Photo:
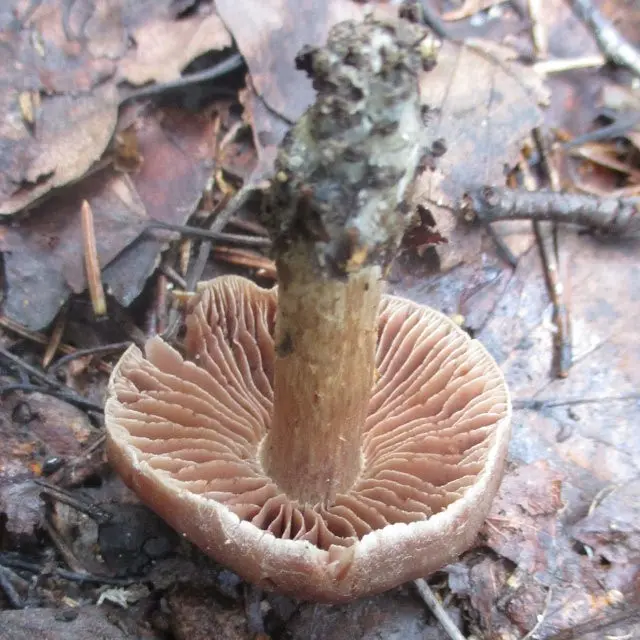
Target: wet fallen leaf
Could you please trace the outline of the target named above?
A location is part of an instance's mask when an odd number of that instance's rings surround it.
[[[434,620],[429,620],[425,612],[425,606],[405,588],[393,590],[378,596],[362,599],[345,606],[326,606],[310,604],[302,604],[298,614],[287,626],[292,640],[303,640],[314,636],[326,640],[381,638],[388,640],[441,640],[443,631]],[[453,607],[448,610],[454,620],[459,616],[459,612]]]
[[[20,479],[14,478],[9,479],[5,478],[0,478],[0,514],[3,520],[2,529],[19,542],[35,543],[36,532],[41,528],[45,517],[45,506],[40,494],[42,489],[30,479],[24,477]]]
[[[10,166],[0,161],[5,178],[4,184],[0,183],[0,215],[11,215],[32,203],[55,187],[59,187],[82,177],[100,157],[107,146],[116,125],[117,117],[117,93],[114,87],[108,86],[86,96],[44,96],[33,137],[22,117],[16,120],[15,114],[20,112],[20,105],[16,102],[15,107],[3,110],[5,124],[0,126],[0,147]],[[3,98],[3,103],[9,97],[10,93]]]
[[[498,494],[493,504],[482,534],[487,544],[501,555],[515,563],[520,569],[543,583],[547,583],[547,573],[555,571],[556,558],[552,551],[560,534],[557,515],[563,505],[561,497],[562,474],[551,469],[546,461],[539,461],[530,465],[520,467],[505,476]]]
[[[150,218],[176,224],[184,224],[196,209],[206,185],[211,178],[216,150],[214,114],[207,112],[193,114],[183,110],[167,108],[148,111],[140,114],[135,126],[139,153],[143,160],[137,172],[131,175],[131,180]],[[169,236],[164,232],[156,232],[151,235],[145,234],[127,246],[123,244],[118,258],[103,268],[104,281],[110,293],[126,307],[138,297],[148,278],[156,267],[159,255]]]
[[[4,254],[7,289],[3,309],[5,314],[14,320],[34,330],[42,329],[49,324],[72,292],[81,293],[86,286],[86,281],[80,219],[81,204],[84,199],[90,203],[94,213],[99,261],[105,267],[128,245],[138,236],[146,218],[145,206],[128,176],[114,173],[107,169],[85,180],[73,190],[52,198],[33,211],[30,217],[5,229],[0,245]]]
[[[231,38],[222,21],[216,13],[205,15],[196,14],[179,20],[173,19],[168,15],[146,23],[137,29],[133,35],[136,47],[119,63],[118,75],[121,80],[125,80],[134,85],[142,85],[149,82],[167,82],[179,78],[186,66],[199,56],[210,51],[223,49],[232,46]]]
[[[68,611],[62,610],[54,608],[30,608],[18,611],[0,611],[0,640],[33,640],[33,638],[65,638],[65,640],[86,640],[90,638],[100,638],[100,640],[128,640],[132,637],[110,621],[100,608],[93,606],[82,606]]]
[[[81,179],[102,156],[115,130],[121,96],[116,87],[117,79],[139,84],[154,80],[174,80],[188,64],[205,52],[229,46],[232,40],[216,13],[199,13],[177,20],[167,9],[168,1],[140,3],[134,0],[98,1],[90,5],[49,0],[40,1],[31,9],[21,0],[13,1],[0,25],[3,54],[0,64],[0,215],[11,215],[36,202],[52,190]],[[24,15],[24,23],[15,17]]]
[[[442,16],[443,19],[449,21],[454,21],[463,19],[471,16],[481,11],[489,9],[494,6],[501,4],[504,0],[465,0],[458,8],[445,12]]]
[[[448,242],[437,247],[441,270],[447,270],[480,254],[482,237],[476,228],[472,231],[457,215],[459,200],[466,191],[474,186],[505,183],[505,168],[515,165],[524,139],[541,120],[538,102],[546,98],[539,84],[531,86],[530,71],[506,58],[504,51],[494,46],[487,48],[480,42],[463,45],[445,42],[439,54],[437,66],[421,78],[422,101],[428,108],[425,127],[429,142],[444,141],[446,152],[435,157],[418,179],[414,190],[413,203],[427,208],[436,222],[436,229]]]
[[[217,0],[216,8],[235,40],[248,65],[255,90],[260,99],[264,100],[267,106],[290,123],[295,122],[313,101],[315,95],[310,80],[303,71],[296,69],[295,58],[304,46],[317,46],[324,43],[331,26],[344,20],[362,17],[362,7],[352,0],[331,0],[320,3],[302,3],[295,0],[246,0],[240,12],[235,0]]]
[[[640,482],[635,480],[623,486],[613,487],[607,491],[601,501],[596,501],[588,515],[574,526],[571,532],[574,538],[585,544],[594,555],[594,560],[607,564],[606,578],[608,589],[628,589],[629,584],[633,585],[640,576]]]
[[[176,640],[207,640],[214,638],[221,640],[253,640],[254,634],[249,632],[245,615],[243,610],[238,604],[223,606],[212,592],[191,589],[187,587],[178,587],[169,594],[167,601],[171,616],[171,627]]]
[[[94,214],[99,262],[102,268],[102,276],[109,293],[126,306],[137,297],[156,265],[159,254],[168,236],[164,231],[140,237],[149,216],[161,221],[183,224],[194,211],[211,173],[216,144],[212,136],[213,119],[210,114],[194,115],[174,109],[153,109],[138,114],[134,123],[138,155],[142,159],[137,171],[129,176],[108,168],[84,180],[72,190],[65,191],[45,202],[20,223],[0,228],[0,249],[4,251],[7,288],[3,311],[10,318],[32,329],[42,329],[49,324],[72,292],[80,293],[87,287],[81,238],[80,211],[83,199],[89,202]]]

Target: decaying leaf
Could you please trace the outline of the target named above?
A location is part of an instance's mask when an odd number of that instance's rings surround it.
[[[33,135],[26,146],[27,124],[20,115],[20,104],[16,103],[14,110],[4,114],[13,123],[12,141],[8,144],[7,153],[14,154],[8,180],[5,179],[4,193],[0,193],[0,215],[11,215],[32,203],[52,189],[81,178],[100,157],[107,146],[115,128],[117,119],[117,93],[114,87],[107,86],[89,95],[81,96],[60,96],[44,97]],[[2,135],[7,136],[6,123]]]
[[[140,84],[153,80],[177,79],[186,65],[205,52],[230,46],[231,39],[219,17],[211,11],[176,20],[168,9],[169,0],[142,3],[132,0],[101,0],[88,4],[45,0],[28,6],[20,0],[12,0],[6,19],[0,22],[0,39],[4,46],[0,61],[0,216],[14,214],[35,203],[52,190],[78,180],[94,167],[105,151],[115,129],[121,97],[115,84],[118,79]]]
[[[494,46],[488,47],[477,41],[470,45],[445,42],[439,54],[436,67],[423,76],[421,84],[422,98],[428,110],[426,117],[427,136],[429,141],[443,140],[447,152],[437,157],[417,180],[413,200],[414,205],[422,205],[429,210],[436,221],[438,232],[449,242],[438,246],[441,270],[447,270],[479,254],[483,236],[475,229],[471,230],[457,215],[458,202],[466,190],[479,185],[504,184],[506,168],[513,166],[517,160],[523,140],[542,119],[538,104],[544,98],[539,86],[530,86],[531,71],[506,58],[503,50]]]
[[[458,8],[448,11],[442,15],[443,20],[454,21],[463,19],[471,16],[481,11],[489,9],[494,6],[500,4],[505,0],[464,0]]]
[[[290,123],[295,122],[313,101],[315,94],[305,72],[296,69],[295,58],[304,46],[317,46],[324,43],[331,26],[343,20],[362,18],[362,7],[351,0],[332,0],[310,4],[294,0],[245,0],[239,12],[236,0],[216,0],[217,9],[236,42],[248,65],[255,90],[268,107]]]
[[[24,478],[20,480],[12,479],[8,480],[3,478],[0,482],[0,514],[3,518],[5,531],[16,538],[32,538],[43,523],[45,515],[45,506],[41,496],[42,488],[29,479]]]
[[[211,172],[215,146],[213,135],[213,119],[209,114],[195,115],[175,110],[149,110],[139,115],[135,123],[137,151],[143,159],[137,172],[129,176],[108,168],[86,179],[71,191],[66,191],[44,203],[18,224],[1,229],[0,249],[5,251],[6,295],[3,308],[6,315],[32,329],[41,329],[49,324],[72,292],[81,293],[86,287],[80,220],[81,202],[87,199],[94,214],[99,261],[107,291],[123,304],[128,305],[136,298],[156,265],[159,253],[168,236],[162,233],[140,237],[148,218],[181,224],[194,212]]]
[[[608,574],[608,585],[612,588],[624,588],[625,584],[634,583],[635,578],[640,578],[640,483],[637,479],[624,485],[606,490],[601,502],[596,500],[587,516],[572,528],[572,536],[587,546],[597,561],[607,563],[610,567]]]
[[[29,328],[37,330],[46,327],[72,292],[81,293],[86,285],[80,214],[82,201],[87,200],[91,205],[94,215],[100,265],[107,265],[138,236],[146,218],[145,207],[129,177],[106,169],[86,179],[72,191],[55,196],[33,211],[29,217],[5,229],[0,241],[0,248],[4,253],[6,284],[6,297],[3,308],[5,314]]]
[[[217,14],[213,13],[207,15],[196,15],[175,21],[168,16],[145,23],[132,34],[137,46],[120,62],[118,74],[120,79],[125,80],[134,85],[142,85],[150,81],[165,82],[179,78],[185,67],[197,57],[209,51],[222,49],[231,46],[231,37]],[[244,15],[244,10],[237,13]]]

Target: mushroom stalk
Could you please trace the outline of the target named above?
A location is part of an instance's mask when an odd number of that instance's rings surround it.
[[[425,60],[435,52],[434,43],[419,27],[403,22],[387,23],[369,20],[362,25],[344,23],[333,30],[326,48],[304,52],[296,62],[313,77],[318,99],[289,133],[279,151],[264,220],[273,237],[279,281],[273,422],[262,452],[265,470],[289,497],[304,504],[328,504],[355,483],[362,465],[361,436],[373,384],[378,310],[385,273],[398,248],[407,221],[402,205],[422,154],[418,74]]]
[[[303,503],[330,503],[338,493],[344,492],[352,486],[362,466],[361,433],[365,421],[374,373],[377,317],[382,285],[379,267],[368,267],[342,281],[318,278],[303,265],[292,271],[286,286],[280,285],[276,326],[277,353],[274,378],[275,402],[273,419],[269,441],[267,465],[272,476],[282,490]],[[289,272],[291,264],[280,268]]]

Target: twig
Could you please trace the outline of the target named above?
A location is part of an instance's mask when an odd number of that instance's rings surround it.
[[[548,612],[552,597],[553,591],[552,585],[548,590],[543,611],[540,615],[537,616],[537,621],[533,628],[520,640],[528,640],[532,639],[542,624]]]
[[[553,307],[553,321],[556,327],[554,338],[554,364],[557,376],[561,378],[567,377],[572,361],[572,351],[571,326],[566,292],[563,283],[566,274],[560,274],[560,252],[556,224],[539,221],[533,221],[534,229],[540,249],[541,257],[544,268],[546,284]],[[560,180],[557,172],[551,161],[547,142],[540,128],[533,131],[542,165],[548,178],[553,191],[558,192],[560,188]]]
[[[231,217],[228,222],[228,225],[236,227],[244,231],[254,235],[268,237],[268,231],[264,226],[257,222],[236,217]]]
[[[67,488],[73,488],[83,483],[88,477],[96,474],[96,468],[100,463],[93,465],[93,457],[97,452],[102,460],[104,451],[104,444],[106,440],[106,434],[102,433],[83,451],[73,458],[65,460],[63,466],[52,474],[49,478],[50,483]]]
[[[0,553],[0,565],[6,567],[29,571],[33,573],[42,574],[50,573],[64,579],[82,583],[88,582],[100,584],[106,584],[116,586],[128,586],[140,581],[135,579],[125,578],[114,578],[107,576],[101,576],[88,573],[83,571],[79,572],[70,571],[56,567],[49,569],[36,563],[23,560],[18,558],[14,558],[5,553]]]
[[[186,281],[187,286],[185,291],[194,291],[197,283],[200,280],[211,252],[212,244],[211,240],[203,240],[200,244],[198,251],[198,255],[195,262],[187,276]],[[176,301],[170,311],[166,329],[161,335],[167,341],[172,341],[177,334],[180,326],[181,312]]]
[[[49,342],[46,347],[42,362],[42,368],[46,369],[54,358],[59,348],[66,326],[68,306],[65,304],[56,321]]]
[[[163,94],[169,91],[180,89],[199,83],[212,80],[227,74],[241,67],[244,61],[240,53],[236,53],[212,67],[199,72],[193,73],[170,82],[146,86],[136,90],[134,90],[120,99],[120,106],[126,102]]]
[[[125,342],[113,343],[84,349],[80,349],[59,359],[50,367],[48,371],[50,375],[52,374],[70,362],[78,358],[93,355],[102,355],[126,349],[132,344],[129,340]]]
[[[624,623],[634,623],[640,620],[640,609],[635,602],[629,606],[621,610],[615,610],[602,616],[597,616],[585,622],[551,635],[547,636],[545,640],[579,640],[584,638],[588,634],[594,634],[601,631],[601,638],[605,637],[604,633],[608,628],[620,625]]]
[[[607,396],[579,398],[555,399],[540,400],[536,399],[518,399],[514,400],[513,405],[514,409],[528,409],[538,411],[550,408],[565,406],[573,406],[587,404],[594,404],[615,402],[640,401],[640,393],[633,393],[617,396]]]
[[[636,75],[640,77],[640,54],[618,31],[610,21],[606,19],[594,5],[592,0],[568,0],[576,16],[591,30],[602,53],[610,60],[615,63],[626,67]]]
[[[640,112],[624,115],[610,125],[604,126],[582,135],[578,136],[567,142],[562,144],[563,149],[568,150],[589,142],[605,140],[609,140],[617,137],[621,137],[640,122]]]
[[[105,316],[107,311],[106,302],[101,276],[101,271],[98,256],[96,243],[93,213],[88,201],[84,200],[81,206],[81,214],[82,232],[84,253],[86,274],[89,292],[94,314],[98,318]]]
[[[8,317],[0,315],[0,327],[4,328],[38,344],[46,346],[49,342],[49,338],[44,333],[32,331]],[[66,355],[74,353],[78,350],[68,344],[59,344],[58,350]],[[111,367],[105,363],[101,362],[97,365],[104,373],[111,373]]]
[[[112,514],[108,512],[96,505],[79,500],[69,492],[41,479],[35,478],[33,482],[43,488],[42,493],[83,513],[99,524],[104,524],[108,522],[112,519]]]
[[[83,409],[95,411],[99,413],[103,413],[103,406],[86,399],[79,395],[71,391],[68,392],[60,389],[53,389],[48,387],[22,383],[15,384],[10,384],[0,387],[0,399],[6,394],[15,391],[21,391],[27,393],[40,393],[52,396]]]
[[[53,388],[61,391],[65,389],[65,385],[49,375],[39,370],[11,352],[0,346],[0,358],[10,362],[21,370],[27,373],[28,375]]]
[[[159,228],[178,232],[183,236],[205,238],[232,244],[239,244],[247,246],[263,247],[267,247],[271,246],[271,241],[266,237],[258,237],[241,234],[233,234],[190,226],[179,225],[157,221],[153,221],[148,224],[148,229]]]
[[[210,226],[210,231],[214,233],[220,233],[224,227],[228,224],[229,220],[244,206],[253,194],[266,188],[269,184],[255,184],[249,183],[241,187],[231,198],[222,210],[216,216]]]
[[[517,266],[518,260],[505,241],[502,236],[499,235],[491,224],[487,222],[484,226],[488,234],[494,242],[498,256],[503,260],[511,267],[515,269]]]
[[[537,62],[533,65],[534,70],[538,73],[543,75],[552,74],[581,69],[597,67],[601,67],[606,64],[606,59],[600,55],[591,55],[572,58],[551,59]]]
[[[434,594],[425,579],[419,578],[414,583],[420,595],[425,603],[442,626],[452,640],[466,640],[464,635],[458,629],[448,614]]]
[[[7,567],[0,565],[0,585],[10,605],[14,609],[23,609],[25,606],[20,596],[13,585],[12,579],[16,575]]]
[[[276,279],[276,270],[275,263],[270,259],[260,254],[247,250],[221,246],[213,248],[214,256],[218,259],[225,262],[257,270],[257,275],[271,279]]]
[[[548,54],[548,42],[546,29],[542,21],[542,5],[541,0],[528,0],[528,6],[531,28],[532,39],[535,53],[537,58],[546,58]]]
[[[56,548],[71,570],[76,573],[82,573],[85,571],[83,566],[76,557],[73,551],[64,539],[55,528],[48,518],[45,518],[43,522],[43,527]]]
[[[177,286],[181,289],[186,290],[187,288],[187,283],[185,279],[172,267],[170,265],[163,262],[159,266],[160,271],[172,284]]]
[[[443,39],[452,39],[449,29],[438,13],[433,9],[430,3],[430,0],[420,0],[420,5],[422,12],[422,22],[433,30],[437,36]]]
[[[533,192],[494,187],[483,187],[467,192],[461,204],[467,218],[471,221],[475,215],[483,222],[493,222],[501,220],[547,220],[590,227],[606,233],[631,234],[640,232],[640,199],[618,198],[602,198],[584,194],[556,193],[548,191],[539,191]]]

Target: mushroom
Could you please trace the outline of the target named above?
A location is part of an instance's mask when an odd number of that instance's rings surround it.
[[[420,160],[421,115],[416,80],[426,52],[431,57],[434,43],[415,25],[367,20],[363,24],[343,23],[333,28],[326,48],[307,52],[297,61],[312,74],[319,98],[288,135],[279,152],[264,219],[273,236],[279,288],[265,291],[248,280],[230,275],[205,283],[186,315],[184,355],[156,336],[147,342],[144,355],[132,345],[113,371],[105,410],[110,462],[143,501],[200,548],[253,583],[300,598],[324,602],[340,602],[379,592],[442,567],[470,546],[484,520],[501,479],[510,430],[510,399],[501,371],[485,349],[440,312],[382,292],[383,278],[407,224],[402,203]]]

